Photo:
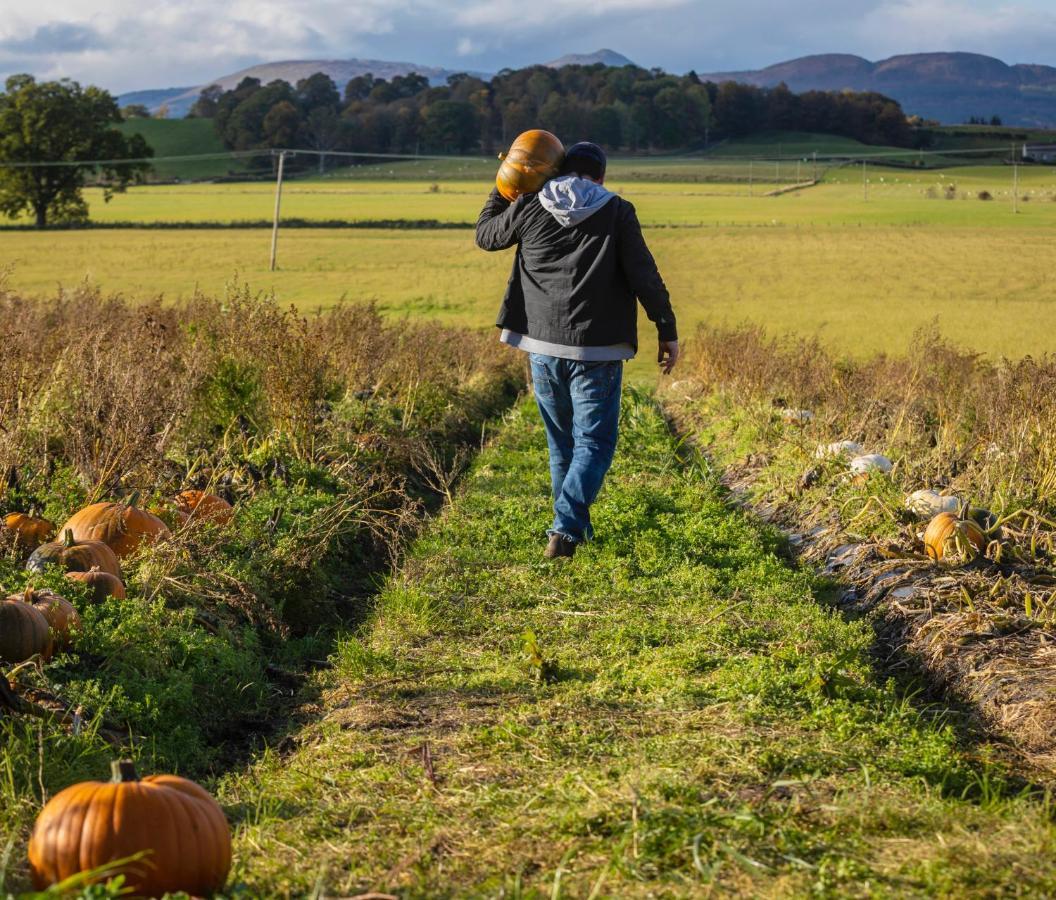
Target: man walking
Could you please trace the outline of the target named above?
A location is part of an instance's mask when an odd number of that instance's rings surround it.
[[[548,182],[538,194],[522,195],[512,204],[493,189],[477,222],[477,246],[492,252],[518,246],[513,270],[498,318],[502,341],[529,353],[535,395],[547,435],[555,515],[544,555],[548,558],[573,557],[577,545],[593,536],[589,512],[613,459],[617,440],[623,361],[633,358],[637,350],[637,301],[641,303],[659,333],[658,361],[664,374],[670,373],[679,357],[676,326],[668,292],[645,242],[633,205],[603,187],[607,160],[601,147],[585,141],[568,148],[560,176]]]

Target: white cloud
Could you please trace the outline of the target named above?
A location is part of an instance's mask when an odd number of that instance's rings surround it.
[[[459,57],[465,57],[475,55],[480,53],[482,49],[473,39],[467,36],[463,36],[459,40],[456,48],[456,52]]]
[[[965,50],[1004,57],[1006,62],[1034,62],[1053,63],[1052,48],[1056,40],[1056,12],[1020,4],[980,5],[956,0],[896,0],[871,11],[856,30],[862,48],[880,56],[912,52]],[[1024,53],[1032,54],[1030,59],[1023,57]]]
[[[480,27],[524,28],[574,20],[584,20],[584,28],[580,36],[585,39],[589,38],[593,22],[608,16],[660,11],[690,5],[692,0],[594,0],[588,3],[569,2],[569,0],[537,0],[529,4],[516,0],[476,0],[465,5],[459,11],[455,19],[462,25]]]
[[[755,67],[810,53],[850,52],[876,59],[899,53],[955,49],[986,53],[1013,62],[1056,63],[1056,13],[1051,0],[810,0],[793,8],[777,0],[542,0],[380,0],[238,0],[222,4],[206,0],[42,0],[10,2],[0,22],[0,75],[27,70],[42,77],[68,76],[116,90],[197,84],[258,62],[295,59],[369,57],[459,68],[471,57],[475,69],[490,70],[541,62],[571,53],[610,47],[643,65],[702,72]]]

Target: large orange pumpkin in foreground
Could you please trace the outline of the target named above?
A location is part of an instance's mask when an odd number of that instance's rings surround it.
[[[42,610],[18,596],[0,602],[0,660],[13,664],[21,663],[38,654],[45,662],[53,656],[55,644],[51,627]]]
[[[963,518],[951,513],[940,513],[931,520],[924,534],[923,541],[928,556],[937,562],[953,555],[969,560],[973,559],[985,550],[987,546],[986,534],[977,522],[970,518]]]
[[[177,495],[176,502],[177,511],[183,523],[192,522],[206,522],[215,524],[223,527],[229,525],[233,519],[234,513],[233,507],[224,499],[214,494],[198,490],[186,490]]]
[[[126,598],[126,590],[122,580],[109,572],[104,572],[97,566],[86,572],[66,572],[66,579],[86,584],[90,589],[92,599],[98,603],[111,596],[121,599]]]
[[[55,534],[55,527],[53,523],[46,519],[36,516],[34,510],[29,513],[14,512],[4,516],[3,525],[14,534],[16,542],[19,546],[32,550],[50,539]]]
[[[134,495],[130,502],[104,502],[92,504],[76,513],[62,526],[60,534],[71,530],[76,540],[99,541],[109,546],[120,559],[133,553],[143,544],[171,538],[171,534],[167,526],[156,515],[135,506],[136,499]]]
[[[29,558],[26,563],[26,568],[35,572],[44,572],[49,564],[58,566],[65,572],[77,571],[88,572],[94,567],[118,577],[121,575],[120,564],[116,555],[110,547],[99,541],[83,540],[79,541],[74,539],[72,530],[65,530],[63,540],[41,545]]]
[[[496,177],[496,186],[503,197],[513,203],[521,194],[538,192],[546,182],[557,175],[565,155],[564,147],[556,136],[546,130],[529,130],[517,137],[508,153],[499,155],[502,163]]]
[[[220,891],[226,882],[231,864],[231,838],[225,814],[211,795],[194,782],[174,776],[148,776],[140,781],[131,762],[114,762],[111,782],[87,782],[68,787],[53,798],[39,815],[29,845],[29,860],[35,885],[40,890],[76,874],[142,853],[144,858],[123,865],[120,870],[133,894],[154,897],[181,891],[200,898]]]

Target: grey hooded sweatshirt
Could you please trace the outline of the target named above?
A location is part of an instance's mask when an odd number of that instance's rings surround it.
[[[616,195],[609,191],[600,184],[577,175],[569,175],[553,179],[546,183],[538,195],[540,205],[551,214],[558,223],[566,228],[579,225],[598,211]]]

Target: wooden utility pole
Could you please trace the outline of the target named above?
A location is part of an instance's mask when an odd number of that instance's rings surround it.
[[[1018,165],[1016,149],[1016,145],[1014,141],[1011,146],[1012,156],[1013,178],[1013,213],[1018,215]]]
[[[276,265],[277,242],[280,214],[282,186],[286,151],[279,152],[275,200],[272,236],[271,243],[270,266],[270,271],[275,271]]]
[[[816,149],[813,153],[813,180],[816,184],[818,180],[817,154]]]

